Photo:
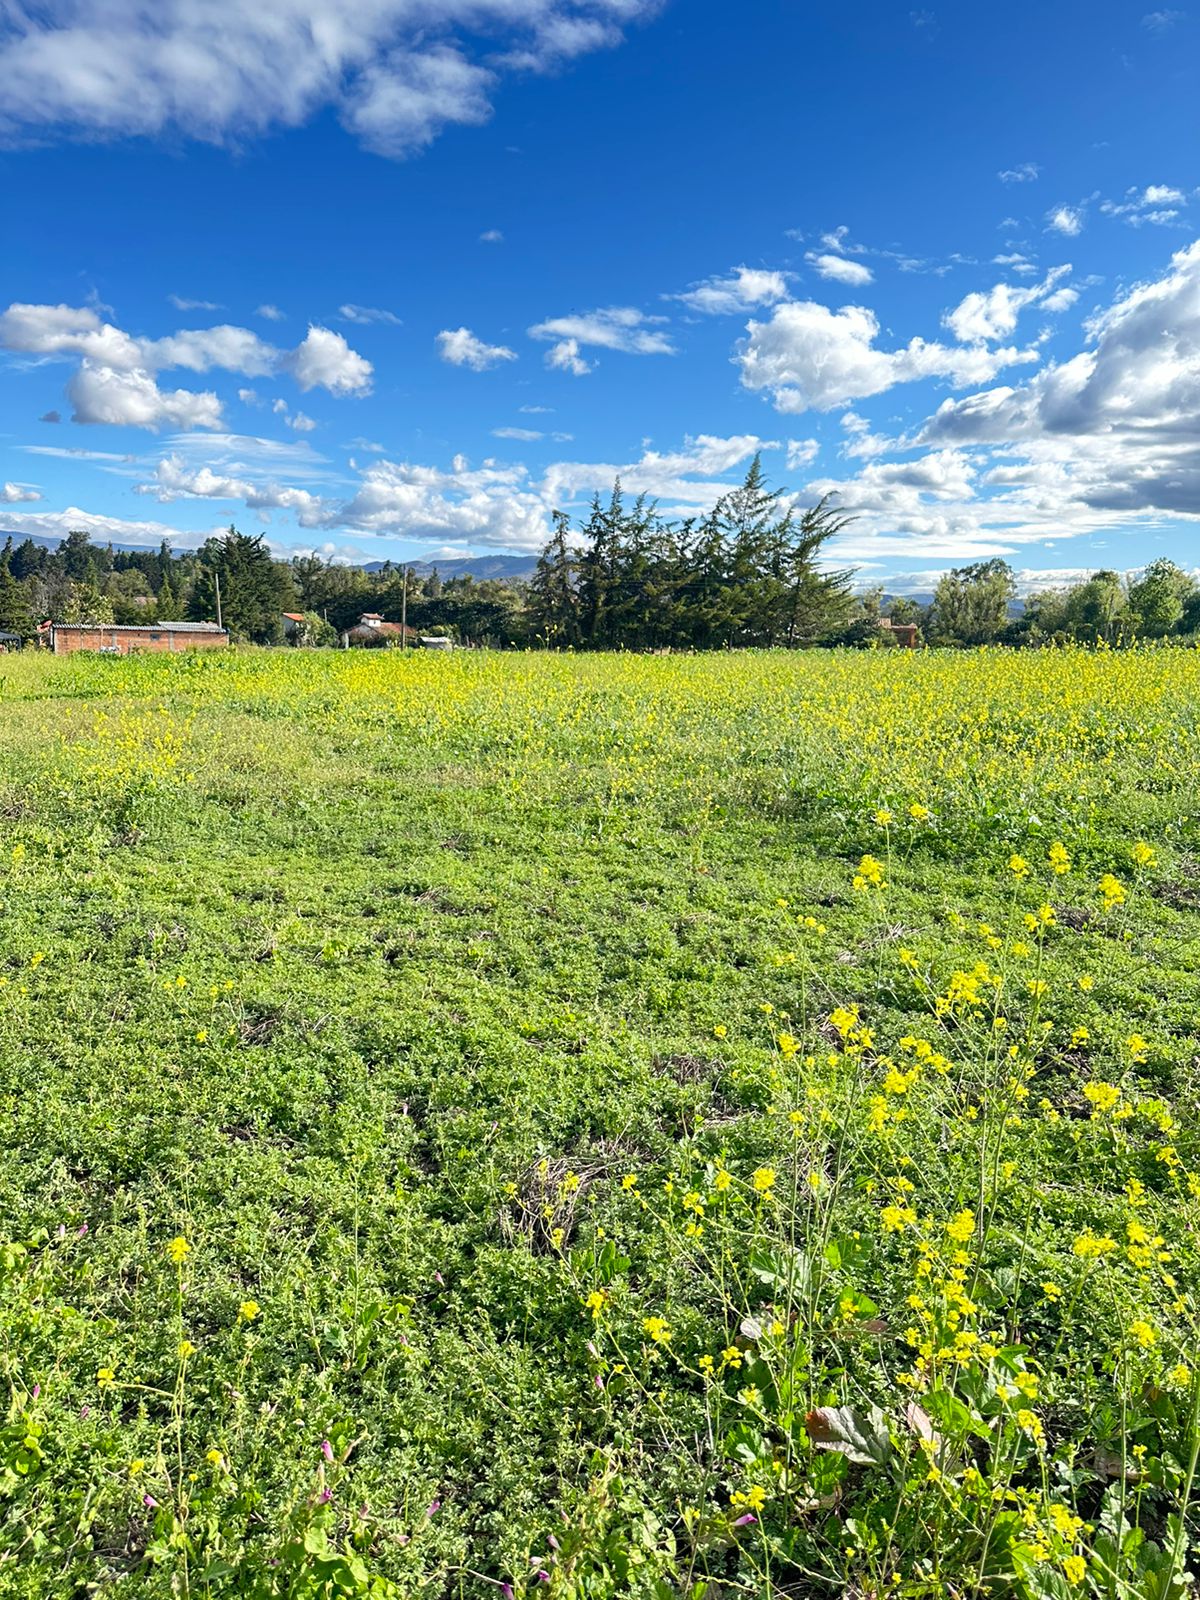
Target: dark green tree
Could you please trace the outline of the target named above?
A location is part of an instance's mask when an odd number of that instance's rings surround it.
[[[274,562],[261,536],[246,536],[231,525],[226,534],[207,540],[200,552],[200,569],[189,600],[189,615],[195,620],[217,620],[219,587],[221,620],[232,636],[257,643],[279,643],[283,639],[282,612],[293,607],[295,594],[287,568]]]
[[[13,577],[8,561],[0,562],[0,631],[14,633],[20,636],[23,642],[33,637],[36,629],[26,586]]]
[[[576,567],[574,553],[569,545],[569,517],[557,510],[553,515],[553,534],[541,553],[528,590],[529,630],[534,641],[552,648],[574,647],[580,642],[579,599],[576,584]]]

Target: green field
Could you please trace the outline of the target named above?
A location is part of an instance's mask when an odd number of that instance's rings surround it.
[[[1198,1516],[1200,1217],[1200,652],[749,653],[690,658],[273,651],[117,660],[0,655],[0,1093],[0,1359],[8,1395],[0,1457],[0,1596],[610,1596],[1183,1596]]]

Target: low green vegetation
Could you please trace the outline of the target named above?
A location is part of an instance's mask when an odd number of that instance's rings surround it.
[[[113,658],[0,656],[0,1057],[4,1152],[0,1175],[0,1595],[168,1597],[494,1597],[974,1596],[1183,1600],[1197,1557],[1200,873],[1196,789],[1200,654],[1144,647],[1124,652],[751,652],[669,659],[607,655],[274,651]]]

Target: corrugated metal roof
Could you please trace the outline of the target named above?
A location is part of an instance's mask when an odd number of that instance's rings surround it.
[[[61,631],[101,631],[113,633],[192,632],[204,632],[223,633],[227,631],[210,622],[173,621],[142,625],[128,625],[104,623],[87,623],[73,624],[53,623],[53,627]]]

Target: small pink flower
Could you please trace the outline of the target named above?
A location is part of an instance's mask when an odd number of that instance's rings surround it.
[[[429,1506],[426,1513],[427,1517],[431,1517],[439,1511],[441,1507],[441,1501],[438,1499],[434,1499]]]
[[[321,1445],[321,1452],[327,1462],[333,1463],[334,1458],[334,1453],[330,1440],[324,1439]]]
[[[157,1507],[158,1503],[154,1497],[147,1493],[143,1495],[142,1504],[149,1509],[153,1509]]]
[[[90,1414],[90,1406],[85,1404],[81,1409],[79,1414],[81,1419],[86,1419]]]
[[[435,1271],[434,1276],[435,1281],[441,1286],[444,1286],[444,1279],[440,1271]]]
[[[330,1502],[333,1498],[333,1490],[326,1488],[321,1491],[320,1498],[321,1503],[326,1504]]]
[[[501,1593],[505,1600],[514,1600],[514,1592],[511,1584],[505,1582],[501,1584]]]
[[[747,1513],[734,1520],[733,1526],[738,1527],[749,1525],[756,1524],[758,1520],[753,1514]]]
[[[40,1384],[35,1383],[32,1388],[31,1395],[34,1400],[39,1399],[41,1392]]]

